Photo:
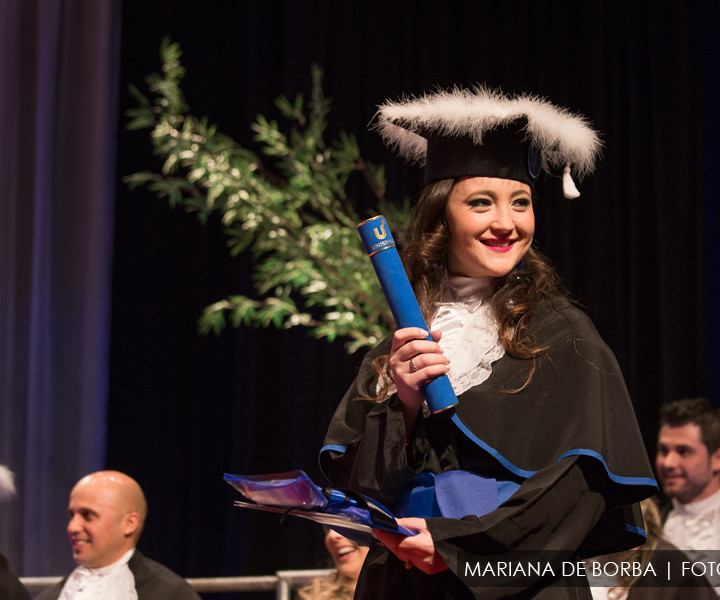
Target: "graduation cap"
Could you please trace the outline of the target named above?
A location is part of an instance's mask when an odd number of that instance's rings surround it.
[[[507,96],[500,91],[478,86],[469,90],[456,87],[449,91],[441,90],[418,97],[386,102],[379,107],[374,126],[387,144],[408,161],[422,163],[425,168],[425,183],[465,176],[484,176],[518,180],[533,187],[542,170],[551,175],[563,173],[564,196],[572,199],[580,195],[572,179],[572,173],[579,179],[592,172],[602,145],[597,133],[584,118],[536,96],[525,95]]]

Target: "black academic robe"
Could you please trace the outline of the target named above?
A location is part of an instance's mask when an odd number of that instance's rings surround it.
[[[548,348],[538,360],[530,383],[526,384],[529,362],[505,356],[492,365],[492,374],[485,382],[459,395],[457,408],[432,415],[426,411],[420,415],[407,445],[401,402],[394,396],[379,404],[358,398],[375,392],[376,379],[371,364],[374,357],[389,352],[389,339],[367,354],[357,378],[334,414],[321,454],[321,464],[333,488],[349,489],[373,498],[391,508],[418,472],[440,473],[460,469],[520,485],[510,498],[489,514],[452,519],[440,516],[426,519],[436,547],[450,570],[430,577],[415,568],[407,570],[402,562],[381,547],[371,549],[358,585],[358,598],[421,598],[470,597],[589,598],[585,582],[574,585],[549,579],[520,578],[517,587],[489,588],[482,585],[466,586],[461,580],[463,565],[459,552],[488,559],[506,552],[548,550],[553,561],[567,561],[639,546],[645,540],[638,501],[655,493],[657,488],[619,366],[587,316],[564,299],[558,299],[535,312],[529,324],[539,346]]]
[[[138,595],[138,600],[200,600],[200,597],[184,579],[163,565],[145,557],[136,549],[128,563],[128,567],[135,577],[135,585]],[[59,583],[45,590],[38,595],[36,600],[57,600],[67,579],[67,577]]]
[[[30,600],[30,595],[22,584],[15,575],[12,574],[4,565],[0,564],[0,599],[5,600]]]

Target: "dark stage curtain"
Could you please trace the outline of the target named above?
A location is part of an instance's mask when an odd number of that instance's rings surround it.
[[[4,0],[0,1],[0,139],[0,286],[0,461],[16,472],[20,498],[0,507],[0,551],[9,558],[13,571],[31,576],[67,572],[73,564],[65,532],[67,497],[71,484],[83,474],[103,466],[105,454],[110,312],[110,269],[112,245],[120,13],[117,1]]]

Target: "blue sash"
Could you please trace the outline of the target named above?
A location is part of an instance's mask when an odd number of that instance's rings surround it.
[[[439,516],[458,519],[468,515],[482,516],[494,510],[515,492],[520,484],[510,481],[498,481],[493,478],[483,477],[469,471],[456,470],[437,474],[422,472],[415,476],[398,501],[393,512],[398,517],[413,517],[426,518]]]

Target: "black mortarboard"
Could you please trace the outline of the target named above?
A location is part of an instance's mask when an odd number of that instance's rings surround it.
[[[425,183],[464,176],[485,176],[519,180],[532,186],[543,170],[552,174],[564,172],[564,190],[567,197],[579,196],[571,177],[571,171],[581,178],[591,171],[602,146],[597,134],[583,118],[537,97],[525,95],[512,97],[480,87],[471,90],[457,89],[432,93],[421,97],[386,103],[379,107],[375,128],[380,132],[386,143],[411,162],[423,162],[425,169]]]

